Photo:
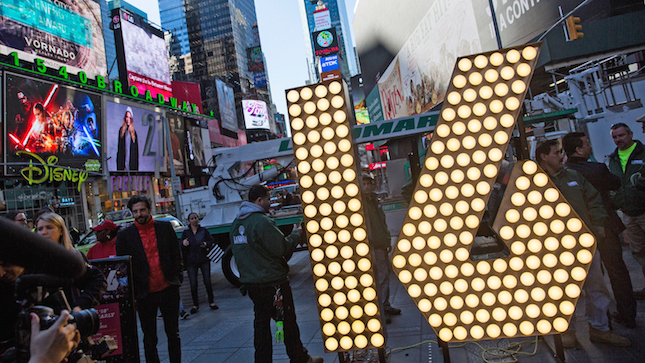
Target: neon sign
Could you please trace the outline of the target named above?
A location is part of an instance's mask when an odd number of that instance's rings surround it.
[[[16,155],[24,154],[34,159],[30,160],[28,166],[20,170],[20,173],[24,179],[28,181],[30,185],[58,181],[68,181],[73,183],[77,183],[77,188],[79,192],[82,184],[88,177],[88,173],[85,171],[76,170],[65,167],[60,167],[55,164],[58,162],[58,157],[52,155],[47,158],[47,162],[36,154],[24,150],[16,151]],[[34,160],[38,163],[34,166]]]

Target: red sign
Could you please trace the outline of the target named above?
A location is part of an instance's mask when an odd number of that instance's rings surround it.
[[[378,163],[373,163],[369,164],[369,170],[373,170],[385,168],[386,166],[386,162],[376,162]]]
[[[100,339],[107,335],[115,339],[119,349],[105,356],[113,356],[123,354],[123,346],[121,332],[119,302],[114,302],[116,303],[104,304],[96,306],[95,309],[98,313],[99,317],[100,325],[98,332],[91,337],[95,343],[98,343]]]
[[[150,91],[153,98],[157,96],[157,94],[162,94],[167,101],[171,97],[173,97],[171,85],[130,71],[128,71],[128,78],[130,86],[136,86],[138,90],[141,95],[145,94],[146,91]]]
[[[340,69],[338,69],[331,71],[327,72],[323,72],[321,75],[322,78],[322,82],[328,81],[330,80],[337,79],[341,78],[341,74]]]
[[[173,97],[177,98],[180,101],[186,101],[198,106],[199,111],[196,113],[201,113],[202,104],[201,91],[199,83],[176,81],[172,81],[171,84]],[[180,104],[183,102],[179,102]]]

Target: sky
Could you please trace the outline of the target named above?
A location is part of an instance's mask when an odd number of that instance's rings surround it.
[[[303,86],[308,78],[305,51],[305,42],[310,34],[304,34],[298,2],[303,0],[256,0],[255,4],[262,48],[266,59],[266,65],[268,72],[268,79],[273,101],[276,105],[279,112],[288,117],[284,90],[297,87]],[[157,24],[161,24],[159,15],[158,2],[153,0],[128,0],[128,2],[147,13],[150,21]],[[357,0],[345,0],[348,15],[349,23],[353,23],[353,13]]]

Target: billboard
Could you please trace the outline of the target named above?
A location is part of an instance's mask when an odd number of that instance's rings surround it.
[[[265,70],[264,61],[262,52],[261,47],[257,46],[258,47],[247,48],[248,64],[248,70],[253,73],[264,72]]]
[[[149,90],[154,98],[158,94],[162,94],[167,100],[172,96],[172,88],[165,41],[162,34],[154,34],[156,29],[152,29],[149,24],[135,16],[121,10],[121,31],[122,35],[128,81],[130,86],[136,86],[140,95]]]
[[[257,88],[262,87],[266,87],[267,85],[267,81],[266,72],[261,72],[259,73],[254,73],[254,86]]]
[[[6,163],[27,163],[31,161],[38,162],[34,155],[52,165],[92,171],[100,171],[102,156],[102,144],[100,140],[102,120],[101,115],[101,96],[58,84],[6,73],[5,82],[5,143]],[[21,166],[15,168],[8,166],[8,174],[15,174]]]
[[[217,93],[221,124],[222,128],[230,131],[236,134],[238,129],[237,120],[237,116],[235,106],[234,89],[217,78],[216,85]]]
[[[329,9],[321,9],[314,11],[314,22],[316,31],[325,30],[331,28],[332,24]]]
[[[176,81],[172,81],[171,84],[173,97],[177,98],[180,101],[186,101],[198,106],[199,110],[198,114],[201,113],[202,107],[201,86],[197,83],[191,82]]]
[[[264,129],[268,130],[270,129],[267,106],[264,101],[256,100],[242,100],[244,118],[245,122],[245,127],[247,130],[252,129]]]
[[[366,103],[366,99],[363,87],[362,75],[358,75],[351,78],[351,97],[354,109],[355,118],[358,125],[369,123],[370,121],[368,110]]]
[[[107,164],[110,171],[125,171],[154,172],[158,164],[160,171],[165,171],[163,160],[164,153],[161,129],[162,125],[161,120],[163,116],[161,113],[127,104],[106,101],[105,105],[106,123],[106,142],[107,148],[106,155],[108,159]]]
[[[336,32],[335,28],[331,28],[326,30],[318,31],[312,33],[312,39],[313,39],[315,55],[318,56],[325,56],[338,53],[340,51],[338,38]]]
[[[187,119],[187,124],[189,136],[190,156],[190,164],[195,167],[202,167],[207,166],[204,153],[204,143],[202,135],[202,129],[196,120],[191,120]]]
[[[186,136],[184,118],[178,115],[167,113],[169,125],[173,162],[176,174],[181,176],[185,174],[186,150],[185,146],[186,144]]]
[[[341,74],[340,69],[336,69],[336,70],[321,73],[321,77],[322,81],[323,82],[335,79],[339,79],[341,78]]]
[[[17,52],[19,58],[31,62],[36,58],[44,59],[46,66],[54,68],[66,67],[68,73],[76,73],[83,71],[92,77],[97,75],[106,76],[107,72],[105,48],[103,35],[101,9],[98,1],[88,0],[34,0],[30,1],[18,0],[3,0],[0,4],[0,54],[7,54]]]
[[[320,60],[321,72],[323,73],[333,71],[339,69],[339,59],[338,55],[332,55],[330,56],[321,58]]]

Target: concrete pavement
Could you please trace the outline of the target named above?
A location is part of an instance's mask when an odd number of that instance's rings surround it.
[[[224,279],[220,264],[212,264],[212,280],[216,303],[220,308],[215,311],[209,310],[203,285],[200,279],[200,311],[186,320],[181,320],[179,325],[182,342],[182,363],[253,362],[254,353],[253,342],[253,305],[248,296],[244,297]],[[394,306],[402,309],[402,315],[393,317],[393,323],[386,326],[389,363],[444,362],[439,346],[428,341],[436,341],[436,336],[396,278],[391,276],[391,301]],[[289,263],[291,267],[291,283],[302,340],[311,355],[322,355],[327,363],[338,362],[338,355],[324,352],[308,254],[303,251],[294,254]],[[634,345],[630,348],[616,348],[589,342],[588,331],[584,317],[584,306],[579,306],[576,313],[580,315],[577,328],[579,349],[565,351],[567,362],[645,362],[645,301],[638,301],[637,329],[628,329],[616,324],[614,328],[616,332],[629,338]],[[508,348],[511,343],[521,342],[521,351],[527,353],[537,352],[532,355],[521,353],[514,356],[519,362],[556,362],[545,344],[554,345],[551,337],[539,340],[536,347],[532,338],[482,341],[450,348],[451,362],[483,362],[482,353],[484,348]],[[640,272],[640,267],[625,249],[624,258],[632,275],[634,288],[645,288],[645,280]],[[158,319],[159,354],[163,363],[169,363],[166,340],[162,320]],[[289,362],[284,345],[274,343],[273,362]],[[187,312],[192,304],[187,277],[181,290],[183,303]],[[512,357],[495,357],[486,355],[488,361],[510,361]],[[141,361],[145,361],[142,342],[142,334],[139,329]]]

